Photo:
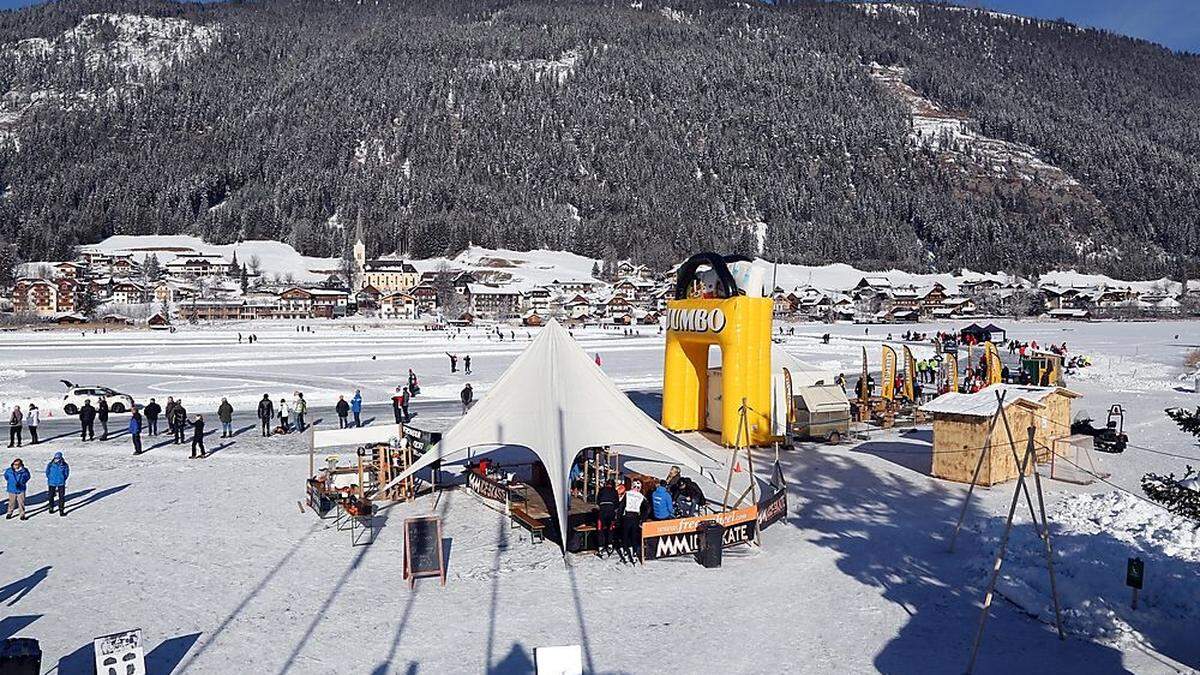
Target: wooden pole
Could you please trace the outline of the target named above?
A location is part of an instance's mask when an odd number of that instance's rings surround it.
[[[1003,406],[1007,391],[997,391],[997,410],[991,421],[984,448],[981,450],[966,497],[948,547],[948,552],[953,552],[958,534],[964,521],[971,497],[979,476],[984,458],[989,455],[991,446],[991,439],[998,417],[1003,414]]]
[[[1023,471],[1020,471],[1017,476],[1018,484],[1018,489],[1024,492],[1026,500],[1033,522],[1034,529],[1040,539],[1042,536],[1042,528],[1039,524],[1039,519],[1037,511],[1035,511],[1029,489],[1024,479]],[[1015,440],[1011,431],[1006,415],[1003,418],[1005,430],[1009,442],[1015,466],[1020,464],[1015,448]],[[1036,454],[1033,456],[1034,474],[1037,475],[1036,468],[1037,463]],[[1029,442],[1032,448],[1033,441],[1032,436]],[[1033,428],[1031,425],[1029,433],[1033,434]],[[1042,519],[1044,522],[1044,513]]]
[[[1033,474],[1038,496],[1038,500],[1043,526],[1041,539],[1043,540],[1047,562],[1056,621],[1056,626],[1060,640],[1066,640],[1062,624],[1060,607],[1056,584],[1056,577],[1053,564],[1053,554],[1050,531],[1045,511],[1043,493],[1040,481],[1040,476],[1036,469],[1036,460]],[[1032,425],[1028,428],[1028,444],[1027,455],[1033,455],[1035,430]],[[1135,609],[1136,607],[1136,590],[1135,592]],[[1028,489],[1026,493],[1028,498]]]
[[[994,563],[992,572],[984,599],[977,630],[973,644],[970,659],[966,670],[967,674],[972,673],[983,634],[988,613],[994,596],[995,588],[1006,551],[1007,544],[1011,531],[1016,508],[1021,493],[1019,487],[1014,492],[1009,509],[1004,532]],[[1032,452],[1032,448],[1028,448],[1020,467],[1022,473]]]

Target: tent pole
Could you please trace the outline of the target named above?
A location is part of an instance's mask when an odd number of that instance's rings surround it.
[[[1035,510],[1033,505],[1030,491],[1028,486],[1024,479],[1023,472],[1020,472],[1017,477],[1019,489],[1024,492],[1026,500],[1033,522],[1035,531],[1038,537],[1042,538],[1043,527],[1039,523],[1038,513]],[[1005,413],[1002,418],[1007,436],[1009,442],[1014,464],[1019,465],[1019,460],[1015,448],[1015,441]],[[1036,474],[1036,468],[1037,462],[1035,453],[1033,460],[1034,474]]]

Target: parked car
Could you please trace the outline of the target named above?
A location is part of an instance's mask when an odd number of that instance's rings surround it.
[[[85,400],[91,400],[93,406],[97,406],[100,396],[105,397],[109,404],[109,408],[112,413],[122,413],[131,411],[134,404],[132,397],[107,387],[78,385],[63,381],[67,386],[67,391],[63,400],[63,411],[68,415],[77,415]]]

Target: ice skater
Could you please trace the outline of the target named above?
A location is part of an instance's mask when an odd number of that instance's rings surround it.
[[[468,375],[472,374],[471,363],[471,358],[470,354],[463,357],[464,372]]]
[[[60,516],[65,516],[65,489],[70,470],[69,466],[63,456],[62,452],[56,452],[51,460],[47,465],[45,472],[48,489],[49,514],[55,513],[56,497]]]
[[[450,363],[450,373],[457,373],[457,365],[458,359],[457,355],[448,352],[445,354],[449,357]]]

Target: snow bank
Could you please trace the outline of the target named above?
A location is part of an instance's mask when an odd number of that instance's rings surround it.
[[[1065,630],[1071,634],[1102,640],[1156,644],[1182,626],[1200,626],[1200,532],[1193,523],[1121,491],[1104,493],[1071,495],[1060,501],[1050,514],[1055,554],[1055,567]],[[1028,514],[1019,512],[998,588],[1004,597],[1044,622],[1053,623],[1054,617],[1043,545],[1028,523]],[[1124,585],[1127,559],[1140,556],[1145,563],[1145,582],[1136,612],[1130,608],[1131,590]],[[1005,521],[996,517],[985,528],[984,537],[998,543]],[[984,585],[992,570],[992,554],[975,562],[980,581]]]
[[[340,262],[334,258],[319,258],[303,256],[288,244],[276,241],[260,240],[245,241],[234,244],[209,244],[197,237],[186,235],[117,235],[83,248],[106,254],[132,254],[138,261],[153,252],[163,265],[179,256],[198,253],[219,254],[229,261],[236,252],[239,263],[249,265],[255,257],[261,263],[262,274],[292,274],[297,281],[321,281],[338,270]]]

